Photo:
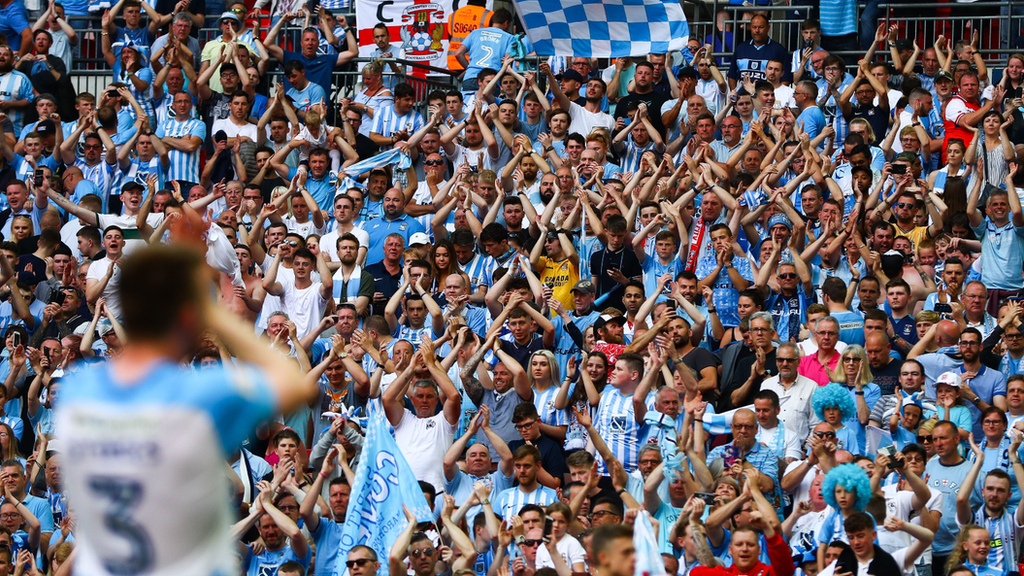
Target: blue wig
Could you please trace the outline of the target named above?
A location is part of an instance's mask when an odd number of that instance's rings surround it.
[[[871,497],[871,490],[870,481],[864,469],[854,463],[840,465],[832,469],[826,474],[821,489],[823,498],[827,504],[836,510],[840,510],[834,492],[837,485],[844,487],[847,491],[855,494],[856,498],[854,506],[858,511],[864,511]]]
[[[819,420],[824,421],[823,409],[835,407],[839,409],[842,414],[842,421],[856,417],[856,405],[847,388],[837,383],[830,383],[827,385],[816,389],[813,394],[812,401],[814,411]]]

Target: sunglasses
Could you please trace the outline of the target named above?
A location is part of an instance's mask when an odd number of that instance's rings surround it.
[[[794,273],[784,273],[778,275],[778,278],[783,280],[787,280],[794,279],[798,278],[798,275]]]
[[[445,161],[441,160],[428,160],[424,162],[425,167],[426,166],[436,166],[443,165]]]
[[[918,443],[932,442],[933,440],[933,436],[929,435],[930,436],[917,436],[916,440],[917,440]]]
[[[346,567],[350,569],[357,566],[361,567],[371,562],[371,559],[365,559],[349,560],[345,562]]]
[[[798,358],[785,358],[777,357],[776,360],[777,363],[785,363],[798,362]]]
[[[413,550],[410,551],[410,556],[417,558],[421,556],[432,557],[435,553],[435,548],[425,548],[427,549]]]
[[[830,432],[827,431],[823,432],[816,432],[814,433],[815,437],[816,437],[820,439],[827,438],[832,438],[836,437],[836,436],[835,432]]]
[[[896,207],[901,209],[905,209],[914,208],[915,206],[914,204],[910,203],[901,203],[896,203]]]
[[[287,241],[283,242],[283,243],[288,245],[292,247],[296,247],[298,246],[298,242],[294,240],[289,240],[291,241]]]
[[[523,545],[529,547],[539,546],[544,541],[540,540],[532,539],[526,539],[528,540],[524,540]]]

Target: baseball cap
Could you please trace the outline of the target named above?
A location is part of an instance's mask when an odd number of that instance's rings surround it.
[[[576,71],[572,69],[567,69],[562,73],[556,76],[556,79],[560,81],[565,80],[574,80],[581,84],[584,83],[584,79],[581,74]]]
[[[588,280],[580,280],[575,284],[571,290],[571,292],[579,291],[584,293],[591,294],[596,294],[596,288],[592,282]]]
[[[49,93],[42,93],[34,99],[33,104],[35,104],[42,100],[46,100],[54,103],[55,104],[57,103],[57,99],[53,95]]]
[[[130,180],[132,181],[127,182],[122,186],[121,191],[122,193],[127,192],[134,189],[145,190],[145,186],[134,180]]]
[[[940,80],[946,80],[952,82],[954,81],[954,77],[950,72],[945,70],[941,70],[936,74],[935,79],[936,82]]]
[[[936,386],[943,384],[956,388],[961,388],[962,382],[960,375],[950,371],[942,373],[935,381]]]
[[[686,66],[679,69],[677,73],[677,77],[688,77],[694,79],[696,79],[698,76],[697,72],[695,68],[691,66]]]
[[[431,243],[429,238],[427,234],[420,232],[411,235],[409,239],[409,246],[420,244],[428,245]]]
[[[228,11],[223,12],[218,20],[218,24],[225,19],[231,19],[236,21],[240,23],[241,21],[237,14],[233,13],[235,12]]]
[[[55,132],[55,126],[52,120],[48,119],[38,122],[35,128],[35,132],[36,132],[41,136],[53,135]]]
[[[56,439],[49,440],[47,443],[46,453],[49,454],[55,453],[59,453],[63,452],[63,444],[59,439],[55,438]]]
[[[626,320],[625,316],[617,315],[605,314],[600,316],[594,324],[595,333],[608,324],[611,323],[625,324]]]
[[[906,38],[902,38],[895,41],[893,44],[897,49],[901,51],[906,50],[913,50],[913,44],[911,40]]]

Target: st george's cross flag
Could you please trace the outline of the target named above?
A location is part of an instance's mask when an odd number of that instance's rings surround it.
[[[682,50],[688,41],[689,30],[687,21],[679,0],[515,0],[516,8],[536,53],[541,56],[567,56],[605,58],[636,56]]]

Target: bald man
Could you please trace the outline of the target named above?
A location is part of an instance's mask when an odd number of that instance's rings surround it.
[[[94,194],[102,200],[103,196],[98,186],[93,182],[84,178],[84,174],[80,168],[73,166],[66,169],[61,178],[64,193],[74,204],[79,204],[81,198],[89,194]]]
[[[932,326],[907,355],[908,360],[917,359],[925,369],[925,385],[926,397],[935,398],[935,379],[944,372],[955,370],[959,371],[962,361],[959,353],[960,327],[954,320],[942,320]],[[924,353],[933,342],[938,345],[938,350],[930,353]]]
[[[874,382],[880,387],[882,397],[893,395],[899,382],[900,369],[904,361],[892,358],[892,349],[889,338],[885,330],[873,330],[866,335],[865,348]]]

